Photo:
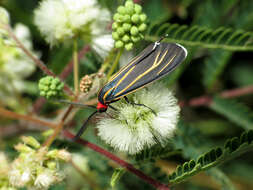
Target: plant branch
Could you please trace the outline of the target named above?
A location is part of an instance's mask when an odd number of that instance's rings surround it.
[[[57,124],[54,124],[50,122],[44,121],[40,119],[38,119],[34,117],[32,117],[28,115],[17,114],[17,113],[7,110],[4,108],[0,107],[0,115],[1,115],[8,118],[15,119],[19,119],[35,123],[40,125],[45,126],[52,128],[56,128],[57,126]]]
[[[17,44],[20,49],[22,49],[25,54],[32,59],[37,66],[46,74],[51,76],[56,77],[56,75],[49,69],[48,68],[44,63],[33,55],[22,43],[16,36],[12,31],[12,30],[9,25],[4,24],[4,27],[8,32],[10,36]],[[70,95],[74,95],[70,87],[65,84],[64,85],[64,90]]]
[[[225,98],[232,98],[239,97],[244,95],[251,94],[253,93],[253,85],[245,87],[239,88],[238,88],[230,90],[226,90],[218,94],[220,97]],[[193,106],[191,107],[200,106],[206,106],[210,105],[212,101],[212,97],[207,95],[204,95],[199,97],[193,98],[186,102],[184,101],[179,102],[179,103],[181,107],[186,106]]]
[[[78,95],[79,84],[78,79],[79,81],[79,72],[78,57],[78,42],[76,37],[74,40],[73,54],[73,58],[74,74],[74,85],[75,95]]]
[[[43,146],[50,147],[53,142],[60,133],[62,131],[64,124],[64,122],[73,108],[73,105],[70,105],[65,112],[63,116],[58,124],[58,125],[55,129],[53,134],[44,142]]]
[[[115,162],[121,166],[125,168],[130,172],[134,174],[146,182],[150,184],[159,190],[169,190],[169,187],[157,181],[149,176],[148,176],[141,171],[135,168],[129,163],[121,159],[115,155],[100,147],[96,145],[85,140],[80,139],[76,142],[91,149]],[[64,130],[63,135],[67,138],[71,140],[74,138],[74,135],[68,131],[66,130]]]
[[[71,60],[65,67],[59,76],[59,78],[63,80],[67,78],[67,77],[73,70],[73,62],[75,61]],[[90,51],[90,47],[91,46],[87,45],[86,46],[85,45],[81,51],[79,51],[78,56],[78,57],[79,62],[81,58],[89,51]]]

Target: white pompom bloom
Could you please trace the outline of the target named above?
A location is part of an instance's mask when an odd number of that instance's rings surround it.
[[[9,24],[10,20],[10,17],[8,11],[2,7],[0,7],[0,38],[4,38],[3,37],[7,35],[7,32],[4,28],[3,30],[2,24]],[[0,39],[1,40],[3,39]]]
[[[47,169],[44,171],[40,174],[39,174],[35,180],[34,184],[37,188],[38,189],[47,189],[53,184],[54,184],[56,180],[55,179],[54,173],[48,169]]]
[[[109,50],[111,50],[113,48],[114,44],[114,40],[113,40],[111,35],[109,34],[105,35],[103,35],[95,37],[92,44],[92,48],[103,58],[105,58],[108,54]]]
[[[35,11],[35,23],[39,29],[41,33],[45,36],[46,41],[52,46],[62,42],[70,40],[77,36],[78,36],[89,42],[93,48],[101,57],[105,57],[109,51],[113,46],[114,42],[111,36],[109,40],[106,34],[106,29],[111,19],[111,16],[109,11],[105,9],[101,9],[98,5],[96,0],[45,0],[40,3],[40,5]]]
[[[17,99],[17,94],[24,92],[27,88],[26,82],[25,78],[31,75],[35,71],[36,67],[34,63],[17,45],[11,38],[7,35],[2,42],[2,44],[0,39],[0,46],[1,50],[0,57],[0,63],[1,67],[0,72],[0,88],[2,89],[0,92],[0,98],[5,100],[5,104],[13,108],[19,107],[20,103]],[[29,28],[22,24],[18,23],[13,29],[13,32],[29,51],[32,52],[35,56],[39,57],[39,53],[34,51],[31,39]]]
[[[116,113],[110,109],[107,112],[115,118],[104,118],[99,121],[97,126],[98,130],[98,135],[107,143],[119,151],[127,152],[130,154],[135,154],[158,143],[162,145],[173,135],[178,121],[180,109],[177,103],[177,99],[174,97],[172,92],[161,83],[156,83],[151,86],[138,91],[128,98],[133,102],[139,104],[143,104],[149,107],[132,105],[123,100],[114,103],[114,107],[118,109]],[[156,116],[152,111],[152,110],[156,112]]]

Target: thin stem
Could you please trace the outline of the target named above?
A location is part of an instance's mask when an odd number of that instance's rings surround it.
[[[63,128],[64,124],[64,122],[73,108],[73,107],[71,104],[66,111],[61,119],[61,120],[58,125],[55,129],[53,134],[44,142],[43,146],[48,147],[50,147],[53,142],[56,138],[61,132]]]
[[[251,94],[253,93],[253,85],[250,85],[250,86],[228,90],[223,91],[217,95],[223,98],[232,98],[239,97],[244,95]],[[184,101],[179,102],[179,103],[181,107],[186,106],[193,106],[191,107],[209,105],[212,101],[212,97],[207,95],[204,95],[202,96],[190,99],[188,102],[184,102]]]
[[[109,54],[107,58],[105,59],[103,64],[99,70],[99,72],[105,73],[104,72],[106,71],[110,64],[115,54],[115,50],[117,49],[112,49]]]
[[[7,118],[15,119],[19,119],[32,122],[40,125],[45,126],[52,128],[56,128],[57,126],[57,124],[49,123],[51,122],[44,121],[40,119],[38,119],[34,117],[32,117],[28,115],[17,114],[17,113],[7,110],[4,108],[0,107],[0,115],[1,115]]]
[[[134,174],[146,182],[150,184],[159,190],[170,190],[168,186],[157,181],[149,176],[148,176],[141,171],[135,168],[134,167],[133,165],[121,159],[115,155],[100,147],[92,143],[85,140],[80,139],[76,141],[76,142],[82,145],[91,149],[115,162],[121,166],[125,168],[130,172]],[[74,135],[68,131],[66,130],[64,130],[63,135],[67,138],[71,140],[74,138]]]
[[[79,85],[78,87],[79,81],[78,83],[79,77],[79,72],[78,57],[78,41],[76,37],[74,40],[73,56],[73,60],[74,72],[74,86],[76,96],[78,93]]]
[[[112,66],[107,75],[107,79],[109,79],[114,72],[118,65],[119,61],[120,58],[122,54],[124,49],[122,47],[118,52],[114,62]]]
[[[75,61],[71,60],[65,67],[59,76],[59,78],[63,80],[67,78],[67,77],[73,70],[73,62]],[[79,60],[83,57],[84,57],[87,52],[91,50],[89,49],[91,49],[89,45],[86,45],[86,47],[85,45],[81,51],[79,51],[78,56],[78,60]]]
[[[22,49],[25,54],[32,59],[37,66],[48,75],[55,77],[57,76],[49,69],[47,67],[44,63],[32,54],[22,43],[16,36],[12,31],[12,30],[9,25],[3,24],[3,26],[8,32],[10,36],[17,44],[20,49]],[[64,85],[64,90],[70,95],[74,95],[71,89],[65,83]]]

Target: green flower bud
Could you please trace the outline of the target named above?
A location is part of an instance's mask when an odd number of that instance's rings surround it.
[[[129,0],[125,2],[125,6],[128,7],[134,7],[134,5],[133,1]]]
[[[47,152],[46,156],[50,158],[57,158],[58,152],[58,150],[56,149],[52,149],[54,150],[49,150],[51,151]]]
[[[138,35],[138,31],[139,32],[137,27],[136,26],[132,26],[134,27],[131,27],[130,33],[132,33],[130,34],[134,36]]]
[[[125,45],[125,49],[129,51],[130,50],[133,48],[133,43],[129,43]]]
[[[40,94],[40,96],[46,96],[46,93],[43,91],[41,91]]]
[[[119,38],[119,36],[117,32],[112,32],[112,36],[114,40],[118,40]]]
[[[47,92],[47,96],[49,99],[52,95],[53,97],[53,91],[49,91]]]
[[[51,84],[50,87],[51,91],[52,90],[56,89],[56,85],[55,84]]]
[[[120,25],[116,22],[113,22],[112,27],[113,30],[116,30],[119,26]]]
[[[130,37],[129,36],[125,34],[122,39],[124,42],[128,42],[130,39]]]
[[[31,136],[22,136],[21,138],[24,143],[33,147],[37,149],[40,147],[40,143],[34,138]]]
[[[49,169],[53,170],[57,168],[57,163],[54,161],[48,161],[50,162],[46,162],[48,163],[46,164]]]
[[[56,85],[60,83],[60,82],[59,78],[55,78],[52,82]]]
[[[141,37],[137,36],[131,36],[131,40],[134,42],[136,42],[140,41]]]
[[[126,14],[130,15],[134,14],[134,6],[129,6],[125,8],[126,10]]]
[[[119,40],[115,42],[115,46],[116,48],[120,48],[123,47],[124,43],[121,41]]]
[[[129,23],[127,22],[131,22],[131,16],[127,14],[128,15],[124,15],[123,20],[123,21]]]
[[[131,18],[131,21],[136,24],[137,23],[138,23],[140,19],[138,14],[134,14]]]
[[[62,161],[69,162],[71,159],[71,154],[67,151],[63,149],[62,149],[58,151],[58,155],[57,155],[59,159],[64,160]]]
[[[34,152],[34,150],[28,146],[24,144],[18,143],[20,144],[15,145],[15,149],[19,152],[22,153],[27,153]]]
[[[140,17],[141,22],[145,22],[147,18],[146,14],[141,14]]]
[[[55,78],[51,76],[47,76],[39,80],[39,84],[38,86],[40,91],[40,95],[45,97],[47,98],[60,96],[62,93],[62,92],[64,85],[58,78]]]
[[[64,83],[62,83],[58,84],[59,85],[55,88],[60,91],[64,88]]]
[[[120,16],[122,16],[118,13],[115,13],[113,17],[114,22],[115,21],[118,21]]]
[[[117,9],[118,13],[122,14],[122,15],[126,14],[126,10],[124,6],[119,6]]]
[[[43,90],[46,91],[50,90],[49,89],[49,87],[48,86],[44,86]]]
[[[123,27],[119,27],[118,29],[117,27],[117,32],[119,36],[121,36],[125,33]]]
[[[131,24],[127,23],[124,23],[123,26],[124,31],[127,31],[125,32],[130,31],[131,27]]]
[[[142,11],[142,6],[138,4],[135,4],[134,7],[135,12],[138,14],[140,14]]]
[[[142,32],[146,30],[147,26],[145,23],[142,23],[138,28],[138,30]]]
[[[51,136],[54,132],[54,130],[52,129],[48,129],[50,130],[47,130],[44,132],[42,134],[43,137],[47,137]]]

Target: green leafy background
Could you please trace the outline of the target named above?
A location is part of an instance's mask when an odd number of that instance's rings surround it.
[[[252,173],[253,169],[253,156],[251,150],[253,150],[253,99],[251,94],[231,99],[220,98],[219,93],[225,90],[253,85],[253,68],[252,64],[253,38],[253,0],[207,0],[203,1],[195,0],[141,0],[144,11],[148,15],[149,26],[144,40],[135,46],[135,52],[139,52],[148,44],[166,34],[170,35],[163,41],[180,43],[186,47],[189,53],[185,62],[174,72],[163,79],[167,86],[174,89],[178,99],[186,101],[202,95],[208,95],[214,99],[208,106],[191,107],[186,105],[182,108],[180,121],[175,136],[169,141],[167,146],[163,148],[156,146],[135,156],[129,156],[116,152],[114,153],[129,161],[145,173],[162,182],[171,185],[173,189],[205,190],[218,189],[236,189],[240,190],[253,189]],[[130,189],[146,190],[154,188],[133,175],[96,153],[80,146],[64,140],[57,140],[53,145],[57,147],[66,147],[72,152],[77,152],[83,155],[88,159],[89,173],[90,178],[81,178],[79,174],[68,176],[64,182],[49,188],[53,190],[64,189],[113,189],[125,190]],[[33,11],[40,1],[34,0],[2,0],[0,4],[10,12],[12,23],[20,22],[27,25],[31,30],[35,49],[42,53],[42,60],[57,74],[61,73],[62,69],[71,60],[72,48],[61,46],[52,49],[46,44],[33,23]],[[6,152],[10,158],[14,158],[16,154],[12,146],[18,142],[18,136],[24,134],[32,134],[41,138],[38,133],[23,128],[20,130],[16,130],[0,140],[0,149]],[[80,71],[82,75],[96,72],[99,68],[101,63],[91,51],[81,61]],[[94,128],[90,126],[84,138],[105,148],[113,151],[97,137]],[[118,5],[122,4],[124,0],[99,0],[100,4],[114,13]],[[74,126],[77,130],[92,110],[81,110],[76,114]],[[40,109],[40,114],[49,117],[48,113],[52,112],[58,107],[48,102]],[[34,102],[38,97],[38,90],[29,89],[21,97]],[[33,75],[28,78],[31,89],[43,75],[41,71],[37,70]],[[1,117],[1,123],[0,130],[12,122]],[[73,82],[72,74],[65,80],[70,86]],[[89,181],[93,180],[93,186]]]

